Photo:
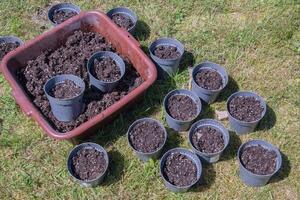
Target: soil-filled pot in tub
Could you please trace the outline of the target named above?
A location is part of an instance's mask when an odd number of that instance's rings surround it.
[[[126,30],[132,34],[133,34],[136,28],[136,24],[138,19],[136,14],[130,9],[126,7],[116,7],[107,12],[107,16],[111,18],[113,22],[119,26],[120,27]]]
[[[87,64],[87,68],[91,85],[95,88],[103,92],[111,92],[118,84],[120,80],[121,80],[125,73],[125,64],[121,57],[120,57],[115,53],[107,51],[102,51],[96,53],[92,55]]]
[[[81,11],[79,7],[73,4],[69,3],[60,3],[55,5],[54,5],[49,9],[48,14],[48,18],[51,22],[53,26],[59,25],[60,24],[74,16],[78,15]]]
[[[267,184],[271,177],[276,174],[281,167],[282,163],[282,159],[280,151],[276,147],[269,143],[265,141],[261,140],[251,140],[241,145],[238,151],[237,155],[239,163],[239,171],[240,177],[245,184],[256,187],[262,186]]]
[[[75,147],[70,153],[67,162],[67,166],[69,173],[73,178],[77,182],[81,185],[87,187],[94,187],[101,183],[106,175],[109,164],[109,160],[107,152],[104,148],[97,144],[88,142],[89,143],[83,143]]]
[[[230,137],[227,129],[219,122],[215,120],[211,119],[203,119],[194,123],[191,128],[189,132],[189,142],[192,147],[194,152],[204,160],[210,163],[217,162],[225,149],[228,146]]]
[[[177,89],[168,93],[165,97],[163,103],[166,119],[167,123],[169,127],[176,131],[185,131],[189,129],[191,125],[194,121],[199,115],[201,111],[202,107],[201,101],[195,93],[191,91],[183,89]]]
[[[166,187],[170,190],[174,192],[185,192],[199,181],[202,173],[202,165],[200,159],[191,151],[187,149],[181,148],[174,148],[165,153],[161,159],[160,164],[160,173],[164,181]]]
[[[228,82],[228,75],[224,68],[216,63],[210,62],[206,62],[202,63],[194,67],[192,74],[192,91],[193,91],[204,101],[209,104],[214,102],[217,98],[219,94],[226,86]]]
[[[159,157],[164,145],[165,145],[167,138],[167,133],[163,125],[158,121],[154,119],[150,118],[143,118],[134,122],[129,128],[127,133],[129,146],[131,147],[136,154],[141,160],[146,161],[151,158],[155,159]]]
[[[227,110],[229,114],[229,118],[230,126],[235,130],[237,134],[245,134],[254,131],[260,121],[264,116],[266,112],[266,104],[262,97],[252,92],[243,91],[232,94],[228,99],[227,102]]]
[[[68,74],[60,75],[55,76],[48,80],[44,86],[44,91],[49,101],[51,108],[53,114],[57,120],[65,122],[71,121],[75,119],[82,113],[83,109],[83,96],[85,88],[85,84],[83,80],[76,76]]]
[[[12,36],[3,36],[1,37],[0,38],[0,61],[2,60],[5,55],[14,50],[23,44],[23,41],[20,39],[16,37]]]
[[[154,61],[156,63],[159,75],[160,78],[164,78],[168,75],[170,76],[174,75],[177,71],[182,57],[184,52],[184,46],[178,40],[170,38],[162,38],[153,42],[149,47],[150,55],[151,57]]]

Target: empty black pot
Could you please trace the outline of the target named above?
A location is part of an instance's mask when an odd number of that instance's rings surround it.
[[[125,64],[122,58],[115,53],[108,51],[101,51],[92,55],[89,59],[87,65],[87,69],[89,76],[91,86],[92,86],[97,89],[98,89],[103,92],[109,92],[113,90],[117,85],[124,75],[125,73]],[[106,58],[104,57],[109,57],[113,59],[116,63],[120,69],[121,73],[120,79],[117,80],[112,82],[108,82],[100,80],[93,76],[92,72],[94,69],[94,60],[97,59]]]
[[[126,7],[117,7],[115,8],[114,8],[107,12],[107,16],[111,18],[112,18],[114,14],[121,14],[125,15],[129,17],[133,23],[133,26],[128,29],[127,31],[132,34],[134,34],[135,31],[138,18],[136,14],[130,9]]]
[[[78,15],[81,11],[80,8],[77,6],[73,4],[69,3],[58,3],[60,4],[56,4],[51,7],[50,8],[48,12],[48,18],[52,24],[53,26],[57,26],[58,24],[53,20],[53,16],[55,12],[56,11],[60,11],[62,10],[68,12],[76,12]]]
[[[60,121],[62,121],[66,122],[71,121],[75,119],[82,113],[83,109],[83,96],[85,88],[85,84],[83,80],[80,78],[76,76],[68,74],[63,74],[65,75],[59,75],[55,76],[48,80],[44,86],[44,91],[50,104],[53,115]],[[77,86],[79,86],[81,90],[80,94],[74,97],[67,99],[59,99],[52,96],[51,96],[50,92],[52,88],[56,86],[56,85],[65,81],[65,80],[69,80],[74,82]]]

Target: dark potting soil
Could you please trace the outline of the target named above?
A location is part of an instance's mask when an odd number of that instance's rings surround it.
[[[221,151],[224,147],[224,139],[222,134],[219,130],[214,128],[210,126],[203,126],[196,129],[196,130],[192,136],[192,142],[194,147],[198,150],[204,153],[216,153]]]
[[[0,62],[4,57],[4,56],[10,52],[11,51],[12,51],[20,46],[20,43],[18,42],[13,42],[15,43],[11,42],[7,43],[3,42],[5,43],[0,43]]]
[[[118,25],[118,26],[127,30],[129,30],[132,26],[133,28],[134,24],[130,17],[125,14],[118,13],[113,15],[112,14],[112,19],[114,23]]]
[[[113,82],[120,79],[121,75],[120,67],[119,67],[113,59],[109,57],[104,57],[106,58],[101,58],[100,60],[96,59],[94,61],[94,66],[92,72],[93,76],[94,76],[99,80],[101,80],[107,82]]]
[[[221,75],[215,70],[206,69],[202,69],[198,71],[195,77],[195,80],[199,87],[209,90],[216,90],[220,89],[223,85],[223,81]]]
[[[194,162],[185,155],[178,153],[173,153],[167,157],[165,165],[163,171],[164,174],[166,179],[173,185],[182,187],[183,186],[187,186],[191,184],[196,181],[197,177],[197,168]]]
[[[166,45],[159,45],[161,46],[157,46],[154,51],[154,55],[162,59],[176,59],[180,57],[181,55],[182,54],[178,51],[177,47]]]
[[[36,59],[28,61],[27,66],[18,71],[18,77],[33,102],[40,110],[52,125],[54,129],[62,133],[70,131],[90,119],[118,101],[138,86],[142,84],[143,80],[127,58],[120,55],[124,60],[126,67],[126,72],[123,78],[118,85],[112,92],[103,94],[93,90],[89,87],[86,88],[83,99],[85,105],[85,109],[82,114],[77,117],[77,119],[70,122],[62,122],[57,120],[53,115],[51,111],[50,105],[43,91],[43,87],[47,80],[56,75],[63,74],[72,74],[81,77],[85,82],[87,87],[89,84],[89,79],[86,66],[89,57],[98,51],[111,51],[116,52],[116,49],[104,37],[97,33],[77,31],[67,39],[66,43],[55,50],[49,50],[42,53]]]
[[[158,123],[150,121],[143,121],[135,125],[129,134],[130,141],[135,150],[136,150],[143,153],[150,153],[155,151],[163,145],[165,138],[164,130],[161,127]]]
[[[78,96],[81,92],[81,88],[74,83],[74,82],[69,80],[65,80],[65,81],[58,84],[50,90],[50,95],[56,98],[61,99],[67,99],[72,98]]]
[[[168,109],[168,113],[175,119],[183,121],[187,121],[193,119],[197,114],[197,106],[195,102],[189,96],[185,95],[172,95],[168,100],[168,106],[167,104]]]
[[[92,149],[84,148],[80,150],[79,150],[72,160],[73,164],[74,175],[81,180],[92,180],[99,177],[100,175],[104,173],[107,165],[107,163],[105,159],[105,154],[95,149]]]
[[[232,116],[237,119],[241,121],[250,122],[257,120],[260,118],[264,109],[261,105],[259,100],[254,97],[247,97],[240,96],[233,98],[229,103],[229,111]]]
[[[72,17],[77,15],[77,12],[69,10],[55,10],[53,16],[53,20],[56,24],[60,24]]]
[[[258,146],[251,146],[244,148],[241,154],[241,160],[244,167],[255,174],[264,175],[272,174],[276,169],[276,163],[277,155],[275,151],[266,149],[260,145],[256,145]]]

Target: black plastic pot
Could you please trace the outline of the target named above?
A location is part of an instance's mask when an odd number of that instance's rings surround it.
[[[1,36],[0,39],[0,43],[17,43],[21,46],[23,43],[23,42],[20,38],[13,36]]]
[[[87,187],[94,187],[98,185],[102,182],[104,178],[107,173],[109,164],[109,158],[107,153],[105,149],[101,146],[95,143],[87,142],[88,143],[83,143],[79,145],[72,149],[68,157],[67,164],[67,168],[69,173],[72,178],[82,186]],[[102,152],[104,153],[104,157],[106,161],[106,167],[105,171],[96,178],[92,180],[82,180],[77,177],[74,172],[73,166],[73,162],[72,160],[75,155],[76,157],[77,152],[82,149],[95,149],[100,152]]]
[[[189,139],[188,137],[189,142],[192,147],[193,150],[200,158],[209,163],[213,163],[218,161],[224,150],[225,150],[229,143],[230,138],[228,130],[219,122],[215,120],[211,119],[203,119],[198,121],[193,124],[189,131]],[[214,153],[205,153],[200,151],[194,146],[192,140],[193,133],[199,128],[204,126],[209,126],[214,128],[218,130],[222,133],[224,141],[224,147],[221,151]]]
[[[214,102],[217,98],[219,94],[226,86],[228,82],[228,75],[225,69],[221,66],[217,64],[212,62],[207,61],[205,62],[200,64],[194,67],[192,73],[192,91],[193,91],[204,101],[209,104]],[[197,72],[198,72],[202,69],[205,69],[214,70],[221,75],[221,76],[223,80],[223,86],[217,90],[208,90],[199,86],[196,82],[195,79]]]
[[[132,21],[134,25],[131,28],[127,30],[129,33],[134,34],[135,31],[138,18],[136,14],[130,9],[126,7],[118,7],[114,8],[107,12],[107,16],[111,18],[112,18],[114,14],[122,14],[128,16]]]
[[[157,40],[150,44],[149,49],[150,55],[154,62],[156,63],[158,71],[158,74],[160,78],[164,78],[168,75],[170,76],[175,75],[178,70],[178,66],[179,68],[180,61],[184,53],[184,48],[183,44],[178,41],[178,40],[170,38],[161,38]],[[154,52],[155,48],[163,45],[165,45],[177,47],[177,49],[180,53],[181,55],[179,58],[175,59],[162,59],[156,56],[155,56]]]
[[[159,158],[160,155],[163,148],[164,147],[167,140],[167,132],[165,129],[165,128],[162,123],[157,120],[150,118],[141,118],[143,119],[136,120],[129,128],[127,132],[127,136],[128,142],[129,145],[138,157],[143,161],[147,161],[150,159],[155,159]],[[131,143],[130,138],[130,133],[132,130],[138,123],[142,122],[144,121],[148,121],[157,123],[164,131],[165,139],[162,146],[157,149],[156,151],[148,153],[144,153],[136,150]]]
[[[233,94],[228,98],[227,103],[226,105],[229,118],[229,122],[231,127],[236,133],[240,135],[242,134],[246,134],[254,131],[258,124],[264,116],[266,112],[266,102],[264,101],[262,97],[261,97],[255,93],[247,91],[241,91]],[[229,109],[229,104],[231,100],[235,97],[239,97],[238,96],[250,97],[254,97],[259,100],[261,105],[264,109],[262,113],[260,118],[256,120],[251,122],[247,122],[241,121],[235,118],[230,114]]]
[[[60,4],[56,4],[51,7],[50,8],[48,11],[48,18],[50,22],[51,22],[53,26],[57,26],[58,25],[55,21],[54,23],[53,16],[55,11],[59,11],[61,10],[68,11],[72,11],[77,13],[78,15],[81,11],[80,8],[77,6],[73,4],[69,3],[58,3]]]
[[[123,77],[125,73],[125,64],[122,58],[115,53],[108,51],[101,51],[92,55],[89,59],[87,64],[87,68],[89,76],[91,86],[105,93],[105,92],[109,92],[113,90],[115,87]],[[93,74],[91,73],[93,70],[94,64],[94,60],[97,59],[106,58],[104,57],[109,57],[113,59],[119,67],[121,72],[121,76],[120,79],[112,82],[108,82],[100,80],[93,76]]]
[[[66,122],[71,121],[75,119],[82,113],[83,109],[83,96],[85,88],[85,84],[83,80],[80,78],[76,76],[68,74],[64,74],[62,75],[58,75],[53,77],[46,82],[44,86],[44,91],[49,101],[53,115],[60,121],[62,121]],[[56,85],[65,81],[65,80],[69,80],[74,82],[75,84],[81,88],[81,92],[79,95],[72,98],[66,99],[59,99],[54,97],[49,94],[50,90]]]
[[[202,107],[201,101],[197,95],[193,92],[188,90],[182,89],[177,89],[168,93],[165,97],[163,103],[164,111],[167,123],[169,127],[176,131],[185,131],[189,129],[192,124],[199,115],[201,113]],[[168,99],[174,95],[185,95],[191,98],[197,105],[197,115],[192,119],[187,121],[183,121],[175,119],[168,113]]]
[[[238,151],[237,156],[239,164],[239,175],[241,179],[246,185],[254,187],[258,187],[263,186],[267,184],[271,177],[275,175],[281,167],[282,163],[282,159],[280,151],[274,146],[271,144],[265,141],[261,140],[252,140],[245,143],[240,146]],[[250,171],[244,167],[241,161],[241,154],[244,148],[251,146],[258,146],[256,145],[260,145],[265,148],[271,150],[275,151],[277,156],[276,165],[276,170],[271,174],[265,175],[261,175],[255,174]]]
[[[160,174],[163,179],[164,183],[167,188],[168,189],[173,192],[185,192],[188,190],[199,181],[202,173],[202,165],[200,160],[197,156],[196,154],[189,150],[184,148],[175,148],[166,152],[162,157],[160,161]],[[176,186],[170,183],[165,176],[163,171],[167,157],[173,153],[178,153],[182,154],[186,156],[194,162],[196,166],[197,170],[197,179],[191,184],[186,186],[180,187],[181,186]]]

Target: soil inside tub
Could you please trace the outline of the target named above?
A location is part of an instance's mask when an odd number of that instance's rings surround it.
[[[117,52],[114,46],[98,33],[77,31],[73,35],[69,36],[65,44],[54,50],[50,50],[43,52],[36,59],[28,61],[27,66],[21,69],[17,73],[19,80],[31,98],[34,104],[39,108],[42,113],[48,120],[55,130],[64,133],[72,130],[101,112],[121,99],[133,90],[142,84],[144,81],[129,61],[129,59],[121,55],[126,65],[126,71],[123,78],[112,92],[106,93],[101,93],[92,90],[89,86],[89,80],[86,65],[89,57],[97,51],[110,51]],[[83,112],[77,119],[70,122],[62,122],[57,120],[53,115],[51,111],[50,105],[43,90],[43,87],[47,80],[54,76],[60,74],[72,74],[81,77],[85,82],[86,86],[83,99],[85,105],[85,109]]]
[[[233,98],[229,103],[229,111],[232,116],[240,121],[249,122],[255,121],[261,118],[262,114],[262,113],[264,109],[261,105],[259,100],[254,97],[247,97],[240,96]]]
[[[165,138],[165,134],[163,129],[157,122],[151,121],[142,121],[134,126],[129,134],[130,142],[136,151],[144,153],[149,153],[154,152],[158,149],[164,144]]]
[[[114,23],[118,25],[118,26],[127,30],[128,30],[134,26],[134,24],[132,20],[129,16],[125,14],[118,13],[113,15],[112,14],[112,19]]]
[[[56,98],[61,99],[67,99],[72,98],[78,96],[81,92],[81,88],[74,83],[73,81],[69,80],[65,80],[65,81],[58,84],[53,87],[50,91],[50,95]]]
[[[245,168],[254,173],[260,175],[265,175],[272,174],[276,169],[276,163],[277,155],[275,151],[271,150],[269,150],[260,145],[251,146],[244,148],[241,154],[241,161]]]
[[[199,87],[209,90],[217,90],[223,87],[223,81],[221,76],[216,70],[208,69],[201,69],[196,73],[195,80],[196,82]]]
[[[178,59],[181,55],[182,54],[178,51],[177,47],[166,45],[159,45],[161,46],[157,46],[154,50],[154,55],[162,59]]]
[[[193,99],[186,95],[172,95],[168,100],[168,106],[167,104],[168,113],[175,119],[183,121],[187,121],[192,119],[196,117],[197,113],[197,106]]]
[[[76,155],[72,158],[73,168],[75,177],[79,178],[81,180],[92,180],[97,178],[102,174],[104,173],[107,166],[107,163],[105,159],[105,154],[95,149],[92,149],[84,148],[80,150],[79,150]]]
[[[209,126],[203,126],[196,129],[196,130],[192,136],[192,142],[194,147],[198,150],[204,153],[216,153],[221,151],[224,147],[224,141],[223,134],[217,129],[213,127]]]
[[[178,153],[172,153],[167,157],[163,171],[165,178],[173,185],[182,187],[183,186],[187,186],[195,182],[197,178],[197,168],[195,163],[189,158],[185,155]]]
[[[70,10],[55,10],[53,16],[53,20],[56,24],[60,24],[72,17],[78,15],[78,13],[74,11]]]
[[[120,68],[113,59],[109,57],[104,57],[106,58],[96,59],[94,61],[94,66],[92,72],[93,76],[94,76],[99,80],[101,80],[107,82],[113,82],[119,80],[121,76],[121,73]]]
[[[11,42],[5,43],[7,42],[4,42],[0,43],[0,62],[4,57],[5,55],[9,53],[9,52],[14,50],[20,46],[20,43],[18,42]]]

